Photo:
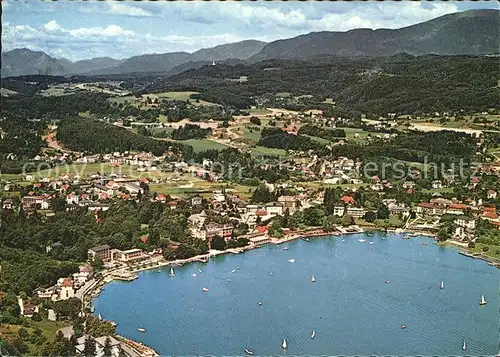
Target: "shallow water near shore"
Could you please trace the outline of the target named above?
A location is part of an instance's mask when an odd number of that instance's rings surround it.
[[[118,333],[151,346],[161,355],[243,355],[243,348],[249,348],[259,355],[495,355],[499,349],[499,270],[484,262],[459,255],[457,249],[436,246],[431,239],[422,237],[403,240],[401,235],[376,233],[372,236],[360,234],[327,238],[311,238],[310,242],[299,240],[278,245],[269,245],[238,255],[225,255],[212,258],[207,264],[193,263],[175,269],[176,277],[169,277],[167,268],[140,272],[138,280],[129,283],[115,282],[106,285],[100,297],[94,299],[95,313],[116,322]],[[488,302],[486,306],[479,306],[479,298],[484,294]],[[284,337],[289,346],[285,352],[280,348]],[[469,347],[466,353],[461,350],[464,339]],[[309,338],[313,329],[317,332],[315,338]],[[145,334],[136,330],[140,327],[146,328]],[[312,274],[318,280],[311,284]],[[203,287],[210,288],[207,293],[202,292]],[[438,287],[444,280],[444,290]]]

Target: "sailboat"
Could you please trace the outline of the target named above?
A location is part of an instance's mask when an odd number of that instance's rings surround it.
[[[145,332],[146,331],[145,328],[138,328],[137,330],[140,332]]]
[[[441,280],[440,289],[444,289],[444,282],[442,281]]]
[[[312,338],[310,339],[314,339],[316,334],[315,330],[312,330],[312,333],[310,337]]]
[[[313,275],[311,279],[311,282],[314,283],[316,282],[316,279],[314,275]]]
[[[486,299],[485,298],[483,294],[481,297],[481,299],[479,303],[481,305],[486,305],[487,303]]]
[[[462,346],[462,350],[465,351],[467,350],[467,346],[465,340],[464,341]]]
[[[253,351],[247,347],[244,350],[245,354],[250,355],[254,355],[254,351]],[[248,339],[247,346],[249,345],[249,337]]]
[[[99,312],[98,316],[99,320],[102,320],[102,316]]]
[[[170,270],[169,275],[170,277],[174,277],[175,275],[175,273],[173,267],[171,267]]]
[[[281,344],[282,349],[286,349],[287,347],[287,343],[286,339],[283,339],[282,346]]]

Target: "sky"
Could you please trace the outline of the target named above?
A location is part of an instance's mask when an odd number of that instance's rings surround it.
[[[283,38],[288,38],[316,31],[345,31],[357,28],[398,28],[429,20],[453,12],[484,8],[499,9],[498,1],[458,2],[391,1],[381,2],[305,2],[231,1],[157,2],[107,1],[82,1],[2,0],[2,50],[7,51],[16,48],[25,48],[42,51],[56,58],[66,58],[73,61],[106,56],[118,59],[149,53],[160,53],[184,51],[191,52],[203,48],[250,39],[262,40],[268,42]]]

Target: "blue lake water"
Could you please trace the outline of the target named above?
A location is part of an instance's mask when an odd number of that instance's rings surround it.
[[[499,270],[484,262],[459,255],[457,249],[436,246],[431,239],[422,237],[405,240],[395,234],[367,236],[362,234],[343,237],[317,238],[308,242],[299,240],[276,246],[270,245],[238,255],[225,255],[211,259],[207,264],[195,263],[176,268],[176,277],[169,277],[167,268],[142,272],[138,280],[129,283],[115,282],[106,285],[100,297],[94,299],[95,313],[116,322],[118,333],[149,345],[163,355],[242,355],[246,346],[261,355],[463,355],[462,342],[467,341],[469,355],[495,355],[499,350]],[[483,293],[489,304],[480,307],[479,300]],[[288,346],[285,352],[280,348],[282,339],[287,338]],[[146,333],[137,332],[137,327],[145,327]],[[314,328],[317,337],[309,338]],[[318,280],[311,284],[312,274]],[[203,287],[210,288],[209,292],[202,292]],[[438,287],[444,280],[444,290]],[[358,239],[368,240],[362,244]]]

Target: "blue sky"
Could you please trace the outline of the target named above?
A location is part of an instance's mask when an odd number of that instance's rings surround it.
[[[3,13],[2,20],[3,24],[2,43],[4,51],[24,47],[34,50],[41,50],[55,57],[76,60],[105,56],[122,58],[148,53],[159,53],[183,51],[192,52],[199,49],[249,39],[268,41],[295,36],[315,31],[344,31],[356,28],[399,28],[458,11],[485,8],[499,9],[498,1],[466,2],[418,2],[414,1],[394,2],[237,2],[230,1],[222,2],[177,2],[87,1],[66,1],[2,0]]]

